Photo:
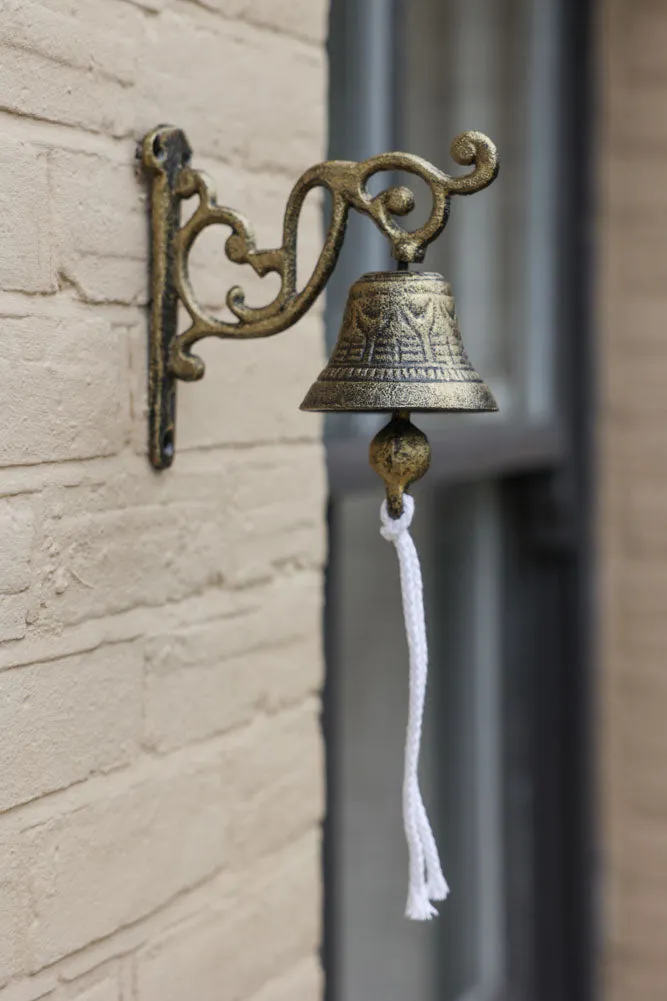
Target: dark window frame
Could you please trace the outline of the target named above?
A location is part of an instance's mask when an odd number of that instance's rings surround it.
[[[533,865],[540,899],[529,941],[509,942],[509,979],[512,983],[512,949],[531,948],[534,974],[530,984],[513,986],[511,995],[497,1001],[590,1001],[597,996],[595,969],[597,930],[594,904],[597,879],[596,799],[593,730],[594,704],[594,556],[593,533],[595,385],[594,381],[591,238],[593,211],[592,159],[594,3],[590,0],[563,0],[561,23],[566,61],[562,74],[562,225],[558,264],[559,288],[563,290],[559,311],[559,425],[495,425],[492,429],[470,425],[432,438],[434,461],[429,477],[450,483],[492,478],[501,486],[506,536],[511,554],[508,567],[506,621],[529,620],[533,625],[518,645],[508,628],[504,653],[522,662],[526,677],[532,677],[526,708],[532,722],[527,734],[535,760],[537,797],[533,806],[536,843]],[[352,437],[327,441],[327,460],[331,497],[378,487],[367,464],[367,438]],[[324,829],[325,892],[323,957],[327,1001],[339,1001],[333,964],[336,903],[330,892],[335,856],[330,819],[337,806],[330,792]],[[326,742],[333,740],[327,693],[332,680],[327,676],[324,692],[323,725]],[[332,663],[335,638],[325,620],[326,661]],[[333,754],[327,754],[328,787],[332,790]]]

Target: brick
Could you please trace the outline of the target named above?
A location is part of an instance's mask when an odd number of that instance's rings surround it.
[[[614,867],[613,888],[617,896],[613,924],[610,930],[611,945],[636,957],[641,957],[652,965],[664,957],[664,937],[661,932],[667,919],[665,864],[665,853],[662,823],[657,824],[637,813],[631,816],[626,813],[627,823],[614,856],[609,856],[607,861]]]
[[[604,971],[603,984],[603,996],[618,1001],[624,1001],[628,998],[640,998],[644,1001],[663,1001],[664,987],[662,979],[662,964],[659,959],[651,963],[646,961],[646,957],[634,955],[625,947],[618,957],[611,957]]]
[[[609,262],[611,282],[632,288],[634,295],[651,295],[664,293],[664,283],[667,272],[667,238],[664,233],[664,224],[667,220],[667,213],[661,214],[658,207],[652,217],[639,215],[635,218],[624,222],[622,229],[622,237],[613,243],[607,253]]]
[[[38,53],[57,65],[80,69],[93,76],[97,74],[111,88],[115,82],[128,86],[133,82],[137,61],[132,34],[142,23],[141,18],[121,3],[106,11],[103,25],[100,19],[102,7],[84,0],[4,0],[3,43],[22,52]]]
[[[31,581],[31,563],[34,533],[34,513],[29,500],[13,498],[0,501],[0,641],[22,638],[26,632],[26,617],[28,609],[28,597],[26,593]]]
[[[667,49],[667,12],[660,0],[636,0],[632,5],[626,5],[625,10],[624,28],[626,32],[626,66],[629,82],[650,80],[667,85],[667,66],[664,53]]]
[[[667,502],[667,484],[656,479],[648,488],[643,481],[627,483],[625,498],[625,516],[624,535],[627,540],[627,549],[630,554],[643,557],[652,562],[657,560],[663,563],[667,560],[667,539],[664,534],[667,527],[667,512],[664,507]]]
[[[71,624],[124,611],[140,605],[159,606],[169,601],[179,601],[206,588],[219,587],[227,562],[226,552],[230,541],[219,528],[220,515],[216,516],[207,506],[194,501],[189,503],[142,506],[81,516],[66,515],[54,528],[53,534],[61,554],[58,562],[67,575],[68,587],[64,592],[59,589],[57,576],[47,573],[44,582],[46,608],[42,613],[43,618],[50,614],[57,622]]]
[[[664,154],[667,147],[667,114],[664,101],[664,86],[661,82],[649,81],[618,87],[618,92],[615,99],[618,105],[618,112],[606,123],[611,148],[610,153],[624,152],[631,147],[637,156]]]
[[[152,115],[151,124],[164,120],[164,108],[169,108],[169,119],[186,127],[196,154],[250,164],[255,168],[277,168],[297,175],[324,156],[324,149],[321,112],[326,100],[326,73],[321,54],[310,46],[237,22],[223,19],[195,6],[177,5],[162,12],[160,33],[150,36],[144,56],[139,95],[143,108],[141,129],[148,115]],[[172,73],[171,66],[182,64],[184,51],[197,52],[197,57],[188,63],[187,86],[182,75]],[[222,113],[221,95],[235,94]],[[239,88],[239,81],[252,81],[251,87]],[[211,86],[211,68],[215,66],[215,86]]]
[[[246,721],[260,709],[273,711],[316,689],[321,682],[321,652],[317,625],[321,615],[321,597],[310,576],[297,575],[283,583],[260,608],[231,618],[152,638],[146,645],[147,668],[145,698],[146,738],[149,746],[164,751],[215,735]]]
[[[315,955],[302,960],[289,970],[266,984],[257,993],[253,995],[251,1001],[315,1001],[323,995],[323,977],[321,967]]]
[[[602,178],[605,182],[605,211],[610,218],[629,223],[638,216],[655,220],[658,215],[667,214],[667,193],[665,189],[661,167],[664,162],[663,156],[649,154],[638,158],[630,151],[621,151],[616,155],[607,159],[603,166]]]
[[[126,0],[126,2],[133,4],[140,9],[154,13],[161,11],[177,0]]]
[[[215,763],[193,764],[179,768],[170,768],[115,795],[109,795],[24,833],[36,917],[30,931],[31,964],[34,971],[150,913],[176,895],[212,875],[224,861],[226,798],[219,767]]]
[[[228,464],[234,494],[234,509],[240,515],[234,526],[236,542],[230,567],[230,578],[240,585],[262,580],[270,567],[275,571],[320,567],[325,560],[324,509],[319,506],[325,490],[325,471],[321,446],[302,445],[298,447],[268,448],[266,452],[254,451],[247,456],[235,451]]]
[[[319,700],[308,699],[302,706],[282,712],[274,718],[258,719],[243,729],[229,734],[225,741],[225,752],[222,762],[228,801],[230,805],[228,837],[229,861],[235,865],[249,864],[253,857],[287,843],[320,820],[322,813],[323,764]]]
[[[246,0],[197,0],[205,7],[233,18],[243,18],[254,24],[269,27],[277,31],[292,34],[297,37],[323,44],[326,40],[327,20],[327,9],[326,5],[308,0]]]
[[[3,420],[0,432],[0,466],[18,465],[113,454],[121,448],[127,431],[126,407],[121,388],[122,354],[118,334],[102,317],[90,315],[75,315],[64,319],[36,315],[22,317],[2,316],[3,351],[0,360],[0,377],[3,388]]]
[[[144,605],[160,606],[166,602],[180,600],[205,588],[220,586],[226,565],[229,540],[220,529],[221,512],[213,512],[209,506],[195,500],[189,503],[149,504],[86,514],[66,514],[53,525],[53,534],[60,552],[59,565],[67,574],[68,587],[63,591],[58,587],[58,577],[47,569],[43,583],[45,602],[42,617],[70,624]]]
[[[299,407],[308,389],[324,365],[321,340],[316,333],[320,326],[320,320],[307,318],[294,329],[268,340],[240,342],[210,340],[196,349],[207,365],[203,381],[178,385],[177,448],[179,455],[188,450],[232,444],[246,445],[258,442],[320,441],[323,421],[319,415],[300,412]],[[144,326],[133,329],[134,400],[135,423],[133,437],[136,452],[146,454],[146,335]]]
[[[615,595],[626,635],[630,631],[639,634],[645,631],[653,632],[657,636],[664,631],[664,605],[662,595],[667,587],[667,564],[663,559],[650,562],[639,559],[618,561],[616,565],[608,559],[606,564],[615,576],[616,582]]]
[[[0,910],[0,986],[11,978],[25,971],[27,963],[26,948],[28,930],[32,919],[29,891],[25,869],[20,856],[20,847],[15,838],[4,836],[0,829],[0,899],[2,903]]]
[[[0,729],[4,736],[0,749],[0,811],[81,780],[95,772],[109,770],[129,762],[134,755],[141,730],[143,664],[140,651],[130,645],[116,645],[86,654],[0,674]]]
[[[165,118],[165,108],[173,122],[186,124],[196,150],[215,157],[240,159],[259,167],[270,165],[301,172],[324,153],[321,111],[325,103],[326,72],[319,50],[246,24],[220,18],[195,5],[177,4],[160,12],[159,31],[149,30],[149,20],[132,4],[114,4],[111,13],[105,0],[60,0],[53,5],[43,30],[44,17],[34,15],[37,5],[21,5],[15,0],[8,13],[0,61],[0,85],[4,106],[15,112],[121,137],[138,137]],[[221,112],[220,94],[235,93],[235,100]],[[173,66],[183,64],[187,61],[187,76],[171,72]],[[251,89],[238,89],[238,80],[253,80]],[[49,46],[57,47],[57,58],[49,56]],[[187,52],[196,53],[196,58],[187,59]],[[39,78],[40,88],[30,85]]]
[[[103,17],[101,4],[63,0],[48,7],[42,3],[13,0],[3,8],[3,34],[0,47],[0,87],[3,93],[3,106],[15,113],[118,135],[127,135],[136,116],[136,97],[133,91],[133,68],[144,34],[141,13],[127,4],[105,5]]]
[[[4,135],[0,135],[0,175],[3,179],[0,189],[0,217],[2,221],[2,242],[0,246],[0,289],[37,293],[55,292],[57,285],[52,259],[52,236],[48,208],[49,202],[47,157],[44,152],[18,142]]]
[[[659,825],[664,824],[667,817],[667,797],[665,793],[663,777],[667,760],[667,743],[661,723],[660,704],[652,705],[647,694],[651,691],[661,697],[665,695],[657,681],[649,684],[645,679],[640,685],[632,685],[627,676],[623,677],[606,696],[605,707],[609,746],[615,751],[613,777],[617,788],[623,791],[622,807],[626,817],[633,816],[637,825],[653,823]],[[622,814],[618,817],[622,824]]]
[[[0,500],[0,594],[14,594],[26,590],[30,583],[30,564],[34,533],[34,514],[29,500],[19,499]]]
[[[616,365],[609,373],[604,386],[604,395],[601,401],[609,418],[620,417],[621,422],[628,425],[633,418],[642,418],[647,425],[660,420],[667,412],[667,402],[662,391],[663,381],[667,372],[667,361],[657,348],[652,348],[640,354],[628,355],[622,370]]]
[[[58,565],[67,572],[68,587],[62,592],[49,564],[43,572],[43,618],[71,623],[136,607],[161,605],[225,583],[237,586],[271,579],[287,568],[310,568],[322,561],[324,537],[319,506],[324,479],[319,446],[241,451],[214,459],[209,453],[196,457],[179,456],[173,470],[158,479],[145,463],[133,472],[119,473],[109,482],[82,483],[67,490],[63,516],[60,501],[47,514],[47,526],[59,551]],[[192,492],[192,476],[197,475],[197,491]]]
[[[632,355],[637,354],[642,357],[654,358],[659,347],[664,314],[667,307],[667,297],[662,290],[648,294],[639,289],[625,291],[621,302],[609,302],[605,311],[604,342],[609,348],[600,359],[603,373],[612,373],[618,366],[618,351],[625,352],[628,348],[628,332],[631,331]],[[609,280],[613,282],[615,276],[611,276]]]
[[[85,299],[91,302],[145,303],[148,295],[147,201],[145,184],[137,177],[134,159],[134,143],[122,146],[124,157],[113,160],[93,153],[55,149],[50,155],[51,191],[58,271],[75,285]]]
[[[319,643],[321,638],[315,628],[322,615],[322,584],[319,572],[306,572],[278,578],[264,587],[242,590],[243,602],[234,601],[230,607],[234,609],[227,617],[207,622],[194,624],[150,637],[146,642],[147,671],[168,675],[170,671],[207,663],[213,655],[222,661],[253,651],[261,653],[275,645],[282,646],[304,639],[311,639]],[[308,685],[313,681],[313,675],[304,680]]]
[[[85,986],[76,983],[72,984],[71,991],[67,995],[68,1001],[89,1001],[122,1001],[120,981],[117,971],[109,975],[105,975],[102,979],[97,979],[90,982],[90,978],[85,978],[86,982]]]
[[[28,612],[28,600],[26,594],[19,593],[11,595],[0,595],[0,641],[19,639],[23,638],[27,631],[26,620]]]
[[[616,531],[618,519],[628,519],[629,506],[626,488],[629,482],[642,483],[644,492],[650,492],[655,488],[659,492],[664,489],[662,471],[667,465],[667,435],[663,424],[649,417],[635,415],[631,418],[617,418],[615,426],[611,427],[611,417],[607,418],[608,440],[604,444],[607,461],[607,470],[604,501],[605,509],[610,510],[613,503],[613,519],[610,529]],[[629,541],[627,534],[617,542],[625,544]]]
[[[220,905],[186,927],[178,928],[140,953],[137,964],[137,1001],[180,1001],[189,995],[201,1001],[220,1001],[220,985],[224,983],[224,996],[229,999],[246,998],[295,961],[316,950],[319,943],[319,837],[311,832],[278,855],[270,856],[248,870],[221,895]]]
[[[601,493],[599,534],[602,654],[600,696],[603,724],[599,757],[604,810],[605,938],[605,995],[614,1001],[630,997],[659,998],[664,992],[664,949],[659,930],[664,927],[664,829],[667,807],[662,778],[667,747],[663,736],[665,617],[667,558],[662,540],[665,436],[661,431],[664,393],[664,288],[667,275],[667,246],[664,241],[666,203],[659,169],[667,143],[664,94],[667,81],[662,40],[667,24],[664,6],[654,0],[614,0],[600,13],[604,32],[603,117],[598,161],[603,187],[597,238],[601,253],[599,288],[601,383],[600,473]]]
[[[299,414],[297,405],[322,366],[322,303],[285,336],[250,345],[207,342],[202,348],[210,370],[199,386],[179,386],[178,456],[173,470],[158,476],[146,464],[147,190],[135,173],[135,142],[161,120],[183,125],[194,147],[195,161],[215,178],[221,198],[252,219],[262,247],[279,243],[286,200],[296,178],[325,153],[326,3],[274,0],[5,0],[0,36],[0,103],[3,108],[0,275],[3,406],[0,464],[5,471],[0,509],[0,638],[5,666],[0,679],[0,984],[3,1001],[124,1001],[146,997],[226,996],[267,1001],[313,997],[319,990],[320,852],[323,773],[319,698],[325,479],[320,418]],[[223,310],[227,284],[240,282],[253,305],[268,302],[278,287],[226,262],[223,230],[203,234],[190,262],[197,294],[210,309]],[[299,222],[299,282],[305,281],[321,252],[321,201],[313,192]]]
[[[281,32],[288,32],[300,37],[324,44],[326,39],[328,25],[327,6],[320,3],[314,3],[310,0],[260,0],[244,0],[244,13],[247,18],[260,25],[269,25]]]

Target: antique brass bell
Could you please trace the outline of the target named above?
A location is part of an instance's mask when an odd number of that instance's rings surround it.
[[[405,489],[427,470],[431,456],[427,438],[409,422],[410,411],[496,411],[493,395],[471,365],[463,347],[450,286],[440,274],[407,270],[423,260],[428,246],[446,226],[452,194],[468,195],[487,187],[498,173],[496,146],[480,132],[464,132],[451,144],[454,161],[474,170],[454,178],[413,154],[385,153],[362,162],[330,161],[312,166],[298,179],[287,201],[281,247],[269,250],[259,249],[247,220],[233,209],[218,203],[205,175],[191,167],[191,149],[181,129],[163,125],[146,136],[141,147],[142,162],[151,179],[152,295],[149,341],[149,459],[156,469],[171,466],[175,449],[176,380],[198,380],[204,373],[204,361],[192,352],[193,345],[206,336],[247,339],[271,336],[289,328],[305,314],[322,290],[336,265],[351,208],[367,216],[389,240],[398,271],[363,275],[350,290],[338,341],[328,363],[302,402],[303,411],[393,412],[394,417],[371,443],[371,464],[386,482],[389,514],[400,517]],[[199,232],[216,223],[231,228],[225,246],[228,259],[239,265],[249,265],[261,277],[273,272],[281,278],[280,290],[272,302],[262,307],[250,307],[240,286],[229,288],[226,299],[233,321],[211,315],[196,298],[188,274],[189,253]],[[301,288],[297,284],[296,250],[300,214],[307,193],[316,187],[324,187],[331,196],[331,216],[321,254],[311,276]],[[372,196],[367,183],[376,173],[403,171],[423,179],[431,190],[432,206],[428,219],[416,230],[403,229],[395,219],[411,212],[416,202],[410,188],[396,185]],[[180,218],[181,201],[197,196],[198,206],[183,225]],[[179,332],[179,302],[192,320],[188,328]]]
[[[425,411],[474,412],[498,410],[493,395],[471,364],[463,346],[450,285],[439,273],[399,271],[364,274],[350,289],[339,336],[328,363],[306,395],[300,409],[312,411],[394,412],[395,418],[371,445],[371,464],[387,483],[390,512],[400,515],[403,489],[417,477],[415,468],[404,469],[413,451],[423,474],[429,466],[429,451],[426,437],[409,423],[408,413]]]
[[[300,409],[308,411],[382,412],[396,410],[427,411],[496,411],[497,406],[491,392],[471,365],[463,346],[450,285],[438,273],[395,271],[363,275],[350,289],[338,339],[328,363],[305,397]]]

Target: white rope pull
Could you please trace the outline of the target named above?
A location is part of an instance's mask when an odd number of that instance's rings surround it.
[[[405,915],[412,920],[429,920],[438,913],[431,901],[446,899],[449,891],[442,872],[436,844],[419,788],[418,769],[427,679],[428,655],[423,598],[423,587],[419,558],[409,531],[415,508],[414,499],[406,494],[403,499],[403,514],[397,520],[390,517],[385,500],[381,509],[381,535],[394,544],[398,555],[404,617],[409,655],[409,706],[405,750],[403,792],[403,821],[409,856],[409,887]]]

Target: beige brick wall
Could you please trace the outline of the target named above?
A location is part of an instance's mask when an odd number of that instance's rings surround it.
[[[603,735],[599,758],[602,777],[604,889],[604,1001],[663,1001],[667,995],[667,453],[667,5],[661,0],[602,0],[599,11],[600,101],[601,125],[598,137],[599,219],[597,244],[599,252],[600,473],[601,703]]]
[[[263,343],[203,345],[207,376],[179,392],[178,452],[173,470],[157,475],[146,462],[146,191],[134,168],[136,142],[151,127],[166,120],[186,128],[199,164],[216,179],[220,198],[256,220],[260,244],[276,245],[287,192],[300,172],[323,155],[325,130],[325,0],[2,0],[0,18],[0,993],[1,1001],[185,1001],[311,1001],[319,995],[319,830],[323,786],[319,712],[325,487],[319,421],[296,408],[322,363],[321,308],[283,336]],[[195,286],[208,305],[221,306],[234,268],[223,260],[223,234],[206,233],[195,253]],[[303,223],[303,262],[313,261],[320,239],[318,208],[311,204]],[[276,288],[247,283],[257,303]]]

